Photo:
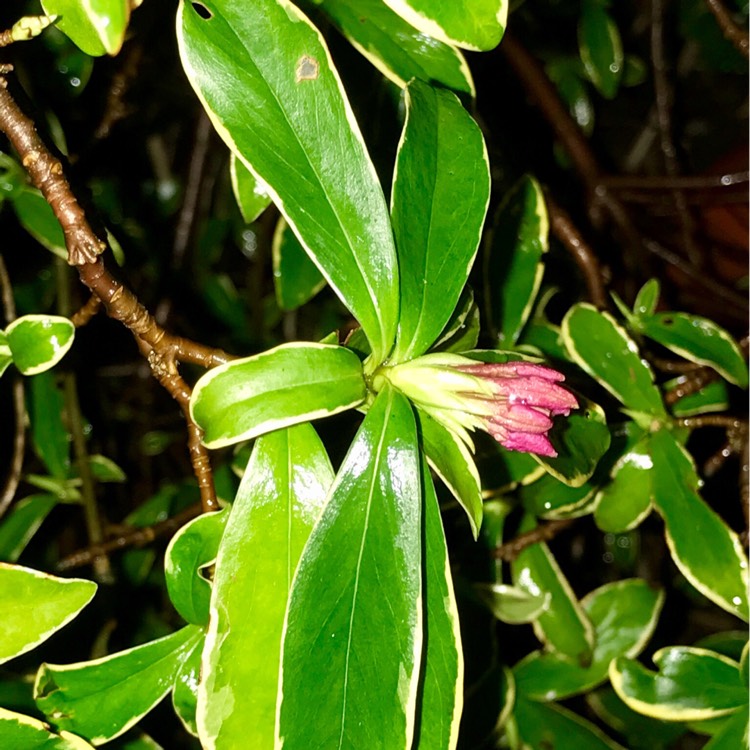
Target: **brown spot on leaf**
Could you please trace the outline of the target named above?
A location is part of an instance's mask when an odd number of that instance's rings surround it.
[[[319,70],[319,63],[314,57],[307,55],[303,55],[298,61],[295,74],[295,79],[297,83],[299,83],[304,80],[315,80],[318,78]]]

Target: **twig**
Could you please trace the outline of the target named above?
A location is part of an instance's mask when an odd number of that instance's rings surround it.
[[[748,58],[750,51],[750,40],[747,32],[742,29],[735,23],[726,7],[720,0],[705,0],[707,6],[714,16],[725,38],[729,40],[744,57]]]
[[[750,172],[745,171],[718,175],[702,176],[698,175],[686,176],[682,175],[664,176],[653,176],[605,175],[600,178],[600,183],[610,189],[615,191],[628,190],[637,190],[647,192],[656,191],[661,192],[665,190],[695,191],[712,190],[723,191],[734,186],[747,185],[750,180]]]
[[[746,422],[735,417],[721,414],[705,414],[700,416],[679,418],[676,421],[677,426],[689,429],[693,429],[707,427],[721,427],[731,431],[737,431],[742,429]]]
[[[533,529],[518,536],[512,540],[499,546],[492,551],[493,557],[511,563],[527,547],[537,543],[550,541],[559,533],[573,524],[576,519],[571,518],[550,521],[540,525]]]
[[[71,316],[71,320],[75,327],[77,328],[85,326],[97,313],[101,308],[101,300],[95,295],[91,295],[88,301],[77,311]]]
[[[141,547],[153,541],[159,537],[173,533],[187,522],[201,513],[203,505],[197,504],[186,509],[174,516],[151,526],[136,528],[124,532],[112,539],[105,541],[100,544],[76,551],[59,561],[56,566],[58,571],[66,571],[89,564],[98,557],[131,547]]]
[[[711,382],[719,378],[718,374],[713,369],[706,367],[700,367],[678,378],[676,386],[665,394],[664,400],[666,404],[670,406],[676,403],[680,400],[699,391]]]

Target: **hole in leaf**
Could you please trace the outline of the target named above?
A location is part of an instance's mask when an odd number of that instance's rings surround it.
[[[201,18],[205,20],[210,20],[212,17],[212,13],[206,6],[199,2],[192,2],[192,7]]]
[[[666,317],[662,318],[662,321],[665,326],[669,326],[673,325],[674,321],[671,317]]]

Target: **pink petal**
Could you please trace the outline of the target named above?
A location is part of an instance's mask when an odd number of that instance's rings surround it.
[[[555,457],[558,455],[548,438],[545,434],[538,434],[510,432],[507,436],[505,440],[499,441],[506,448],[510,450],[519,451],[550,457]]]

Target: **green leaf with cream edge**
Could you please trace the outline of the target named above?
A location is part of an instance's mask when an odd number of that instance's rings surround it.
[[[506,26],[509,4],[508,0],[453,0],[449,2],[442,0],[385,0],[386,4],[421,32],[449,44],[475,51],[490,50],[499,44]]]
[[[105,54],[116,55],[122,46],[130,15],[132,0],[42,0],[42,6],[48,15],[57,15],[61,18],[56,25],[87,55],[98,56]]]
[[[51,368],[60,361],[70,348],[73,342],[75,329],[71,321],[65,317],[49,315],[34,315],[21,316],[9,324],[5,331],[5,342],[2,348],[7,347],[18,370],[26,376],[35,375]]]
[[[27,750],[93,750],[93,746],[75,735],[65,732],[58,735],[50,731],[49,725],[35,718],[8,710],[0,708],[0,747]]]
[[[243,219],[248,224],[252,223],[258,219],[272,201],[265,184],[261,181],[232,153],[230,159],[230,177],[234,196]]]
[[[303,424],[261,436],[256,442],[235,499],[217,557],[211,601],[211,615],[202,665],[202,679],[198,692],[198,729],[204,748],[273,747],[279,674],[282,631],[290,587],[300,554],[321,511],[334,476],[325,450],[312,425]]]
[[[391,361],[394,365],[423,354],[440,335],[453,314],[475,258],[489,201],[490,181],[488,157],[481,131],[454,94],[414,79],[406,89],[407,117],[399,144],[394,176],[391,212],[401,271],[401,307],[396,345]]]
[[[285,750],[315,747],[408,748],[414,731],[423,624],[420,462],[413,411],[407,399],[386,383],[366,415],[339,472],[321,516],[304,548],[292,587],[284,628],[277,736]]]
[[[199,3],[180,2],[177,27],[180,56],[188,78],[221,137],[251,172],[267,186],[270,195],[334,290],[359,321],[371,343],[376,364],[389,354],[395,339],[398,311],[398,270],[392,232],[383,193],[340,80],[322,36],[297,7],[286,0],[204,0]]]
[[[357,406],[364,401],[367,391],[360,360],[351,350],[333,345],[309,343],[292,343],[279,346],[261,354],[227,363],[204,374],[195,385],[190,403],[191,416],[204,431],[204,444],[210,448],[218,448],[255,437],[274,430],[341,412]]]

